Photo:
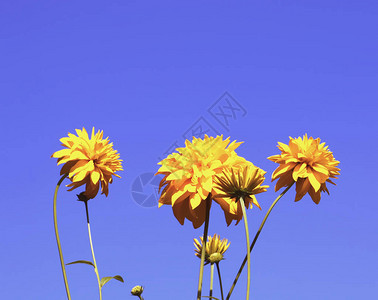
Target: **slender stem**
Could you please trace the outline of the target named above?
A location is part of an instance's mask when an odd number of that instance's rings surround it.
[[[247,217],[246,212],[245,205],[243,197],[239,197],[241,198],[239,199],[242,210],[245,228],[246,242],[246,247],[248,266],[247,288],[246,295],[246,300],[249,300],[250,290],[251,270],[251,263],[250,259],[249,242],[250,244],[249,237],[249,233]]]
[[[89,218],[88,207],[88,203],[87,205],[88,200],[84,201],[85,205],[87,221],[89,238],[91,249],[93,260],[93,261],[95,268],[94,268],[97,278],[99,290],[99,294],[100,300],[102,300],[102,293],[100,279],[98,269],[96,262],[93,246],[91,234]]]
[[[57,200],[57,195],[59,187],[62,182],[68,175],[69,174],[66,174],[62,176],[58,182],[56,187],[55,190],[53,202],[53,208],[54,226],[56,239],[58,248],[61,266],[62,271],[64,280],[67,297],[70,300],[71,300],[71,298],[68,283],[63,256],[60,241],[58,230],[57,219],[57,204],[56,206]]]
[[[250,252],[252,251],[254,246],[267,219],[271,211],[276,204],[280,199],[291,187],[295,182],[294,180],[275,200],[270,207],[263,220],[258,230],[250,247]],[[230,299],[230,297],[238,280],[243,269],[247,261],[247,255],[246,255],[237,274],[228,294],[226,298],[226,300]]]
[[[222,300],[224,300],[223,289],[221,275],[220,271],[219,262],[216,263],[217,269],[219,282],[220,286],[221,296]]]
[[[204,228],[203,238],[202,245],[201,258],[200,269],[198,286],[197,299],[197,300],[201,300],[202,288],[203,276],[204,262],[205,258],[205,254],[207,239],[208,232],[209,218],[210,208],[211,194],[209,194],[205,201],[206,201],[206,214]]]
[[[212,297],[213,293],[213,285],[214,269],[214,263],[211,263],[211,270],[210,285],[210,289],[209,296]]]
[[[142,296],[140,295],[138,295],[138,296],[140,300],[144,300]]]

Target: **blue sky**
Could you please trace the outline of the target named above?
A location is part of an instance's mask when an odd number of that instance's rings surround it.
[[[59,139],[79,127],[102,129],[120,153],[125,169],[110,187],[109,197],[99,196],[88,202],[96,257],[101,276],[123,275],[126,283],[110,282],[103,289],[103,299],[132,299],[129,289],[138,284],[145,286],[145,299],[195,299],[200,261],[194,256],[193,238],[202,235],[202,228],[195,230],[188,221],[182,227],[174,217],[171,208],[148,205],[131,193],[140,176],[157,172],[159,159],[175,143],[183,145],[185,137],[201,126],[243,143],[236,152],[265,170],[270,189],[257,197],[263,210],[254,209],[248,212],[250,231],[254,234],[276,195],[269,177],[277,166],[265,158],[278,153],[277,142],[288,143],[289,136],[298,137],[306,133],[325,142],[340,162],[341,176],[316,206],[308,195],[295,204],[293,191],[288,192],[274,209],[257,243],[252,256],[251,298],[268,300],[337,299],[374,299],[378,294],[377,231],[378,227],[376,194],[374,190],[377,162],[374,158],[378,149],[377,128],[377,22],[378,4],[373,0],[316,1],[77,1],[14,1],[0,2],[0,65],[0,123],[4,136],[0,152],[3,159],[0,220],[0,276],[2,299],[64,300],[65,294],[53,228],[52,199],[60,169],[50,155],[61,148]],[[65,262],[91,258],[86,226],[84,205],[76,201],[76,192],[67,192],[64,186],[59,191],[58,207],[59,225]],[[225,290],[229,288],[244,254],[244,229],[241,223],[227,227],[220,206],[214,205],[211,212],[209,234],[217,233],[230,240],[231,245],[221,265]],[[72,299],[97,299],[96,276],[88,265],[67,266]],[[234,299],[244,299],[247,276],[244,272],[234,294]],[[222,106],[226,115],[232,115],[226,99],[238,109],[233,116],[216,115]],[[206,295],[210,276],[206,267],[204,290]],[[146,185],[146,194],[154,193],[153,187]],[[215,279],[215,297],[219,295]]]

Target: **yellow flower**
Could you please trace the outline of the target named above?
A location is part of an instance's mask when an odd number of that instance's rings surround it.
[[[324,143],[320,143],[320,138],[314,139],[312,137],[308,138],[306,133],[303,138],[299,137],[295,139],[290,137],[289,145],[278,142],[278,147],[281,151],[281,154],[268,157],[269,160],[280,164],[272,175],[272,181],[279,178],[274,189],[276,191],[285,186],[290,185],[294,180],[296,183],[296,194],[295,201],[299,201],[307,192],[317,205],[320,201],[321,196],[320,191],[329,193],[325,183],[328,182],[334,184],[329,178],[337,178],[340,169],[336,167],[340,162],[335,160],[332,153]]]
[[[261,209],[259,204],[256,199],[255,195],[266,191],[269,186],[265,185],[261,185],[264,181],[266,172],[255,166],[250,162],[248,162],[238,168],[231,168],[227,169],[219,176],[217,176],[216,181],[217,186],[216,188],[217,194],[214,196],[223,209],[225,214],[227,224],[229,225],[235,219],[237,225],[242,218],[243,214],[239,200],[242,196],[246,208],[252,208],[252,203]]]
[[[209,236],[208,237],[206,244],[205,253],[205,264],[218,262],[223,259],[223,256],[226,250],[229,248],[230,244],[227,239],[220,240],[220,236],[216,234],[215,233],[213,237]],[[195,255],[201,259],[201,255],[203,243],[203,237],[201,236],[199,241],[196,239],[194,239],[195,251]]]
[[[67,148],[56,152],[50,157],[58,158],[58,165],[64,164],[60,172],[61,175],[67,174],[73,183],[67,185],[70,191],[85,184],[86,188],[84,194],[89,199],[94,198],[97,194],[101,182],[101,188],[102,194],[108,195],[108,184],[112,182],[112,175],[121,177],[114,172],[122,170],[121,160],[119,158],[119,153],[113,149],[113,143],[109,143],[108,138],[103,139],[103,131],[98,131],[95,135],[95,130],[93,127],[91,138],[88,135],[84,127],[83,130],[76,129],[77,136],[68,132],[68,137],[61,138],[62,146]]]
[[[165,185],[159,200],[159,207],[163,205],[172,205],[173,212],[178,221],[183,225],[185,217],[193,223],[194,228],[200,227],[205,220],[206,214],[206,200],[209,196],[210,206],[213,194],[215,194],[213,181],[215,175],[220,174],[225,167],[238,165],[245,162],[244,158],[238,156],[234,150],[242,143],[230,142],[229,138],[223,141],[223,136],[211,137],[205,135],[204,139],[194,138],[192,142],[185,140],[185,147],[176,149],[179,153],[173,153],[159,163],[161,166],[156,174],[163,174],[164,176],[160,183],[160,189]]]

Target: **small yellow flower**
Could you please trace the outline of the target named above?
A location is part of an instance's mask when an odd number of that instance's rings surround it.
[[[206,212],[206,200],[211,201],[212,196],[215,192],[213,183],[215,175],[220,174],[225,167],[236,166],[245,162],[245,159],[237,155],[234,150],[242,143],[230,142],[229,138],[223,140],[223,136],[211,137],[205,135],[204,139],[194,138],[192,142],[185,140],[185,147],[176,149],[179,153],[173,153],[159,163],[161,166],[156,174],[163,174],[164,176],[160,183],[160,188],[164,187],[159,200],[159,207],[163,205],[172,205],[173,212],[178,221],[183,225],[185,218],[189,220],[193,223],[194,228],[200,227],[205,220]]]
[[[76,129],[77,136],[68,132],[68,137],[61,138],[62,146],[67,148],[56,152],[50,157],[58,158],[58,165],[64,164],[60,172],[61,175],[67,174],[72,183],[68,185],[70,191],[85,184],[86,188],[83,194],[88,199],[94,198],[97,194],[101,182],[101,188],[102,194],[108,195],[108,184],[112,182],[112,175],[121,177],[114,172],[122,170],[121,160],[119,159],[119,155],[116,150],[113,150],[113,143],[109,143],[108,138],[103,139],[103,131],[98,131],[95,135],[95,130],[93,127],[90,139],[84,127],[82,130]]]
[[[205,264],[213,263],[217,263],[223,259],[223,255],[228,248],[229,248],[230,244],[227,239],[220,240],[220,236],[216,234],[215,233],[213,237],[209,236],[208,237],[206,244],[205,253]],[[203,243],[203,237],[201,236],[199,241],[196,239],[194,239],[195,251],[195,255],[200,258],[201,258],[202,247]]]
[[[289,186],[294,180],[296,183],[296,192],[295,201],[299,201],[307,192],[311,197],[316,204],[320,203],[321,191],[329,193],[325,183],[327,182],[334,184],[329,178],[338,178],[335,176],[340,174],[340,169],[336,167],[340,162],[335,160],[332,153],[324,143],[320,143],[320,138],[314,139],[312,137],[308,138],[306,133],[303,138],[299,137],[295,139],[290,137],[289,145],[278,142],[278,147],[281,151],[281,154],[268,157],[269,160],[280,164],[272,175],[272,181],[278,178],[275,188],[276,191],[285,186]]]
[[[266,191],[269,186],[265,185],[261,185],[264,181],[266,172],[255,166],[251,162],[247,162],[238,168],[229,168],[223,171],[221,175],[216,177],[216,182],[217,186],[216,188],[217,194],[213,196],[219,201],[217,201],[221,206],[225,214],[227,224],[229,225],[235,219],[237,225],[243,216],[240,200],[238,201],[242,196],[246,208],[252,208],[252,204],[261,209],[255,195]]]

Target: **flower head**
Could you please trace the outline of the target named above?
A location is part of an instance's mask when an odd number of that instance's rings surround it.
[[[328,182],[334,184],[329,178],[336,178],[340,170],[337,166],[340,162],[335,160],[332,153],[324,143],[320,143],[320,138],[314,139],[312,137],[308,138],[306,133],[303,138],[299,137],[295,139],[290,137],[289,145],[278,142],[278,147],[281,151],[281,154],[268,157],[269,160],[280,164],[272,175],[272,181],[278,178],[275,188],[276,191],[285,186],[289,186],[294,180],[296,183],[296,194],[295,201],[299,201],[307,192],[317,205],[320,201],[321,196],[320,191],[329,193],[325,183]]]
[[[231,168],[225,169],[221,175],[216,177],[216,182],[217,186],[216,188],[217,194],[214,196],[222,207],[225,213],[226,221],[228,225],[235,219],[237,225],[243,216],[240,200],[238,201],[242,196],[246,208],[252,208],[252,204],[262,209],[256,199],[255,195],[266,191],[269,186],[265,185],[261,185],[264,181],[266,172],[255,166],[250,162],[246,162],[246,163],[236,168]]]
[[[236,166],[245,162],[245,159],[237,155],[234,150],[242,143],[230,142],[229,138],[223,140],[223,136],[211,137],[205,135],[204,139],[194,138],[192,142],[185,140],[185,147],[176,149],[179,153],[173,153],[159,163],[161,166],[156,174],[163,174],[164,176],[160,183],[160,188],[164,187],[159,200],[159,207],[165,204],[172,205],[174,215],[181,224],[184,224],[185,217],[193,223],[194,228],[200,227],[205,220],[206,210],[206,200],[211,201],[212,196],[215,192],[213,183],[215,175],[220,174],[225,167]]]
[[[58,158],[58,165],[64,164],[60,172],[61,175],[67,174],[72,183],[68,185],[70,191],[85,184],[86,188],[83,194],[88,200],[94,198],[97,194],[101,182],[101,188],[102,194],[108,195],[108,184],[112,182],[112,175],[121,177],[114,172],[123,170],[121,164],[122,160],[119,159],[119,153],[113,149],[113,143],[109,143],[108,138],[103,139],[103,131],[98,131],[95,135],[95,130],[93,127],[90,139],[84,127],[82,130],[76,129],[77,136],[68,132],[68,137],[61,138],[62,146],[67,147],[54,153],[51,157]]]
[[[206,244],[205,251],[205,264],[212,263],[216,263],[222,260],[223,259],[223,255],[228,248],[229,248],[230,244],[227,239],[220,240],[220,236],[216,234],[215,233],[213,237],[209,236],[208,237]],[[195,251],[195,255],[200,258],[201,258],[201,254],[203,245],[203,237],[201,236],[199,241],[196,239],[194,239]]]

